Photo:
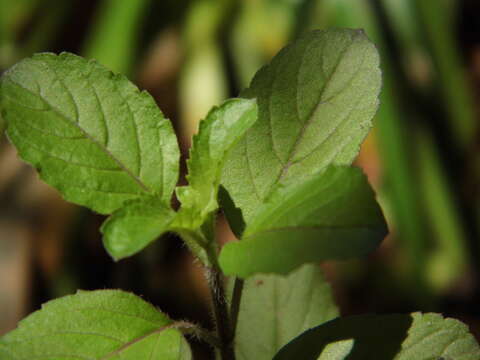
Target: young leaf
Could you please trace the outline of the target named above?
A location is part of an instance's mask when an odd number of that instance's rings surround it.
[[[103,224],[101,230],[103,234],[103,239],[104,245],[109,254],[116,260],[119,260],[131,256],[140,251],[155,240],[167,232],[174,232],[181,236],[192,252],[207,266],[211,266],[214,260],[209,252],[209,244],[207,244],[205,237],[200,228],[190,228],[186,226],[180,226],[178,219],[183,214],[175,213],[172,209],[157,198],[141,199],[128,201],[124,206],[113,213]]]
[[[205,220],[206,216],[218,208],[217,196],[222,170],[227,153],[253,124],[257,118],[257,108],[255,99],[231,99],[226,101],[221,105],[212,109],[204,120],[200,122],[199,133],[193,137],[193,145],[190,151],[190,157],[187,162],[188,172],[187,178],[189,186],[177,188],[177,195],[182,204],[177,223],[183,227],[192,228],[198,228]]]
[[[129,201],[121,208],[115,211],[105,222],[101,228],[103,235],[103,242],[106,249],[111,256],[116,260],[130,256],[138,252],[164,233],[171,230],[171,225],[176,215],[174,211],[160,200],[156,198],[149,198]]]
[[[157,198],[143,198],[126,202],[123,207],[115,211],[104,223],[101,228],[103,235],[103,242],[105,247],[108,252],[115,260],[119,260],[134,255],[167,232],[174,232],[180,235],[193,253],[207,266],[211,266],[212,259],[207,252],[207,244],[199,229],[190,229],[178,227],[174,224],[179,215]]]
[[[381,210],[376,202],[374,194],[366,178],[358,168],[330,166],[323,172],[305,178],[301,181],[295,179],[280,186],[258,210],[255,218],[247,225],[241,241],[228,242],[223,248],[218,261],[225,274],[246,277],[260,272],[285,274],[304,263],[332,259],[342,259],[366,254],[375,248],[386,235],[387,230]]]
[[[116,290],[102,290],[89,292],[81,291],[74,295],[64,297],[44,304],[42,308],[21,321],[18,328],[0,338],[0,358],[6,360],[29,359],[84,359],[101,360],[112,359],[137,360],[162,359],[166,360],[191,359],[190,349],[175,323],[152,306],[135,295]]]
[[[475,360],[480,358],[480,348],[475,339],[468,331],[467,326],[456,320],[449,318],[444,319],[441,315],[431,313],[427,314],[415,313],[409,315],[363,315],[336,319],[305,332],[280,350],[273,360],[283,360],[300,359],[304,360],[331,359],[324,356],[327,351],[331,354],[344,353],[343,357],[333,357],[339,360],[343,359],[356,360],[365,359],[388,360],[438,360],[442,359],[469,360]]]
[[[110,217],[102,227],[105,247],[114,259],[120,259],[131,255],[139,251],[167,231],[174,231],[180,233],[193,252],[205,262],[209,263],[208,256],[202,248],[208,245],[203,241],[199,241],[192,236],[194,231],[198,230],[207,219],[209,215],[218,208],[217,195],[222,167],[226,154],[231,147],[256,120],[256,105],[255,100],[242,99],[230,99],[218,107],[214,107],[200,124],[199,134],[193,138],[193,144],[187,164],[189,173],[187,177],[190,185],[177,188],[178,197],[182,205],[180,211],[176,214],[167,206],[155,198],[142,199],[129,202]]]
[[[178,178],[178,145],[170,123],[162,114],[148,93],[140,91],[123,76],[114,74],[95,62],[67,53],[57,55],[46,53],[35,55],[18,63],[3,75],[0,82],[0,98],[3,118],[7,121],[7,133],[22,158],[37,168],[42,179],[59,190],[67,200],[86,206],[101,213],[111,213],[128,200],[141,198],[145,196],[156,196],[168,203]]]
[[[253,219],[257,208],[275,189],[279,182],[298,178],[318,172],[330,164],[349,165],[358,153],[360,145],[371,127],[371,120],[377,109],[381,80],[377,50],[361,30],[338,29],[325,31],[314,31],[305,35],[276,55],[270,64],[259,70],[243,97],[258,99],[258,120],[232,150],[223,172],[222,183],[232,198],[236,206],[241,209],[247,224]]]
[[[305,265],[285,277],[274,275],[258,275],[245,281],[240,307],[235,340],[235,347],[238,360],[271,360],[280,348],[307,329],[332,319],[339,315],[333,300],[330,287],[325,281],[320,269],[314,265]]]

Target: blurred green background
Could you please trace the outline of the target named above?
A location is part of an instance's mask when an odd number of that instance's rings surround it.
[[[141,88],[147,89],[176,128],[184,156],[199,120],[205,116],[210,107],[238,94],[249,82],[254,73],[288,42],[308,30],[335,27],[364,28],[381,53],[383,76],[383,91],[374,129],[364,145],[357,164],[365,170],[376,190],[392,231],[380,248],[367,259],[322,264],[344,315],[371,312],[436,311],[465,321],[476,335],[480,335],[480,272],[480,1],[474,0],[93,0],[0,0],[0,72],[32,53],[46,51],[69,51],[97,60],[114,71],[124,73]],[[102,217],[63,201],[56,192],[39,182],[34,172],[19,161],[4,136],[0,139],[0,334],[12,329],[17,321],[49,299],[71,293],[76,289],[121,288],[140,294],[176,318],[188,317],[209,326],[208,294],[199,265],[195,263],[175,236],[166,237],[138,256],[115,264],[102,248],[99,227]],[[224,242],[232,236],[222,220],[217,228]],[[208,358],[208,350],[195,343],[196,356]]]

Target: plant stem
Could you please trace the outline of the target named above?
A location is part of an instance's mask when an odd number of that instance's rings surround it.
[[[238,318],[240,307],[241,298],[244,286],[244,280],[239,278],[236,278],[235,280],[230,309],[230,315],[232,327],[232,333],[235,337]]]
[[[230,321],[223,282],[222,275],[220,271],[216,268],[207,269],[213,306],[213,310],[215,319],[217,334],[220,341],[220,354],[222,360],[235,360],[235,355],[233,347],[233,336],[232,325]]]
[[[184,321],[178,321],[171,326],[177,328],[185,335],[193,335],[199,339],[204,341],[210,345],[214,348],[220,347],[221,344],[217,337],[212,333],[196,324]]]

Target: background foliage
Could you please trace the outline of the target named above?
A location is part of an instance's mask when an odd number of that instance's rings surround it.
[[[475,0],[429,2],[410,0],[210,0],[156,1],[2,0],[0,4],[0,70],[5,69],[22,58],[40,51],[69,51],[98,60],[109,68],[125,74],[142,88],[149,91],[180,134],[184,157],[199,119],[204,118],[211,106],[228,97],[237,96],[257,70],[288,42],[309,29],[340,26],[364,29],[380,50],[384,80],[380,109],[374,122],[375,130],[363,147],[358,163],[364,169],[375,186],[392,232],[380,249],[370,259],[323,265],[327,278],[331,281],[343,315],[373,312],[435,311],[464,320],[478,335],[480,322],[477,304],[480,299],[480,195],[479,190],[480,170],[478,97],[480,93],[480,6]],[[76,289],[120,288],[142,294],[176,319],[187,316],[208,326],[207,291],[199,269],[175,237],[154,244],[149,251],[117,264],[112,263],[102,246],[98,228],[104,218],[66,203],[56,193],[38,181],[34,172],[19,161],[3,137],[0,147],[0,306],[0,334],[11,329],[18,320],[47,300],[71,293]],[[221,223],[218,230],[225,242],[233,236]],[[207,349],[193,347],[195,352],[207,354]]]

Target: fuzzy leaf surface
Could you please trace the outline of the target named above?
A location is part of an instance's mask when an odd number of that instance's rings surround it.
[[[41,53],[22,61],[3,74],[0,82],[0,96],[2,115],[7,123],[7,134],[18,150],[20,156],[38,170],[42,179],[60,191],[67,200],[90,208],[101,213],[110,213],[119,208],[125,201],[146,196],[156,196],[168,203],[178,178],[178,166],[179,152],[176,138],[170,123],[163,115],[149,94],[138,90],[126,77],[114,74],[99,64],[68,53],[59,54]]]
[[[225,274],[238,276],[244,278],[256,273],[274,273],[285,274],[304,263],[335,259],[343,259],[364,255],[375,249],[387,233],[387,229],[383,215],[367,179],[360,169],[353,167],[343,167],[331,166],[324,171],[299,181],[295,180],[282,184],[257,211],[257,215],[247,226],[240,241],[229,242],[223,248],[219,258],[219,262]]]
[[[361,30],[337,29],[324,31],[315,31],[308,33],[278,53],[268,65],[259,70],[249,87],[241,96],[248,98],[256,98],[258,106],[258,119],[233,149],[224,168],[222,182],[237,207],[241,209],[247,225],[255,216],[256,210],[281,182],[296,179],[316,173],[331,164],[350,165],[358,153],[360,146],[372,125],[372,119],[377,109],[381,80],[378,51]]]
[[[108,359],[139,360],[187,360],[191,359],[190,349],[183,336],[170,319],[150,304],[132,294],[116,290],[101,290],[97,291],[81,291],[76,294],[51,301],[43,305],[41,310],[35,312],[20,322],[18,328],[0,338],[0,358],[7,360],[47,359],[64,360],[81,359],[104,360]]]
[[[103,240],[104,245],[109,254],[116,260],[130,256],[140,251],[156,239],[166,232],[171,230],[171,225],[175,218],[176,214],[172,209],[157,198],[130,200],[121,208],[115,211],[105,222],[102,226]]]
[[[467,326],[459,321],[451,318],[443,318],[440,314],[429,313],[425,314],[413,313],[414,314],[376,315],[363,315],[336,319],[305,332],[280,350],[273,360],[289,360],[293,359],[312,360],[358,360],[363,359],[390,360],[475,360],[480,358],[480,348],[474,337],[470,334]]]
[[[203,239],[191,236],[193,232],[198,231],[210,214],[218,208],[217,195],[223,163],[227,152],[254,122],[256,118],[256,100],[244,99],[230,99],[218,107],[214,107],[200,125],[199,133],[193,137],[193,145],[190,152],[190,158],[187,163],[188,171],[187,179],[190,185],[177,188],[177,194],[182,206],[178,213],[174,213],[170,208],[154,198],[134,200],[126,203],[124,207],[116,211],[105,223],[102,227],[105,247],[113,258],[120,259],[134,254],[139,251],[167,231],[174,231],[180,233],[193,252],[204,261],[208,263],[206,254],[202,247],[208,246]]]
[[[305,265],[285,277],[277,275],[257,275],[245,281],[241,302],[236,333],[235,348],[238,360],[271,360],[279,349],[306,330],[332,319],[338,316],[338,310],[333,299],[330,286],[326,282],[318,266],[312,265]]]

